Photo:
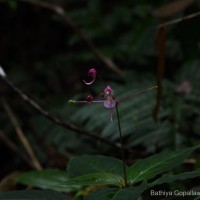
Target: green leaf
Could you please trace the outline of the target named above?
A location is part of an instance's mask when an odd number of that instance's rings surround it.
[[[133,184],[140,181],[149,179],[163,172],[171,169],[182,163],[182,161],[188,157],[195,149],[199,147],[199,145],[191,148],[186,148],[182,150],[174,151],[176,152],[164,153],[158,154],[137,162],[135,164],[128,168],[127,173],[128,178],[128,182],[129,184]]]
[[[33,171],[24,173],[17,178],[17,182],[35,187],[41,188],[44,189],[48,189],[58,191],[67,192],[71,192],[78,189],[76,187],[68,185],[64,185],[69,179],[67,175],[66,171],[62,171],[57,169],[45,169],[47,170],[37,171]]]
[[[83,200],[134,200],[138,198],[146,188],[146,186],[145,184],[141,184],[140,186],[128,188],[117,189],[109,188],[104,189],[100,190],[97,191],[92,193],[87,197]]]
[[[114,188],[107,188],[99,190],[98,190],[94,192],[93,192],[87,196],[84,200],[103,200],[101,199],[106,200],[111,200],[112,198],[115,194],[116,192],[117,194],[118,189]]]
[[[118,175],[109,173],[92,173],[90,174],[82,175],[68,181],[67,184],[74,185],[86,185],[95,184],[112,185],[116,185],[121,187],[125,185],[124,181],[122,177]]]
[[[154,187],[152,186],[159,185],[165,183],[170,183],[175,181],[180,180],[188,179],[198,177],[200,176],[200,169],[192,172],[187,172],[176,175],[168,174],[164,175],[160,178],[149,184],[149,187]]]
[[[0,193],[0,199],[3,200],[71,200],[70,198],[65,195],[61,194],[57,192],[51,191],[46,191],[28,190],[24,190],[20,191],[14,191],[10,192]]]
[[[116,174],[120,176],[124,175],[123,174],[122,161],[111,157],[108,157],[100,155],[83,155],[85,156],[80,156],[72,158],[69,162],[67,170],[68,174],[70,178],[73,178],[87,174],[96,173],[107,173]]]

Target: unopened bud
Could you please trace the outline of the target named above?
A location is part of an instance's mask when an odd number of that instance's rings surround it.
[[[89,70],[88,73],[89,76],[96,76],[96,69],[93,68]]]
[[[110,86],[107,86],[105,90],[104,91],[106,95],[112,95],[113,91]]]
[[[86,100],[89,104],[90,103],[93,101],[93,98],[90,94],[89,96],[87,96]]]

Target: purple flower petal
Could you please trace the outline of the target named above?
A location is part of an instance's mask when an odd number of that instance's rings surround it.
[[[111,98],[104,101],[104,107],[108,109],[115,108],[116,104],[116,102],[112,99]]]

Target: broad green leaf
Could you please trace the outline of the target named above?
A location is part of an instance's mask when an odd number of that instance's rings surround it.
[[[24,190],[20,191],[16,191],[0,193],[0,199],[3,200],[71,200],[70,198],[65,195],[61,194],[57,192],[51,191],[27,190]]]
[[[167,153],[163,153],[146,158],[135,163],[135,164],[128,168],[127,173],[128,178],[128,182],[130,185],[135,183],[139,181],[146,180],[152,178],[158,174],[173,168],[180,164],[185,159],[197,148],[200,146],[196,146],[191,148],[187,148],[173,152]]]
[[[68,174],[70,178],[74,178],[82,175],[94,173],[107,173],[116,174],[122,176],[123,174],[122,161],[111,157],[108,157],[100,155],[83,155],[85,156],[80,156],[72,158],[69,162],[67,169]]]
[[[35,187],[41,188],[44,189],[48,189],[58,191],[67,192],[71,192],[78,189],[76,187],[68,185],[64,185],[64,183],[68,181],[69,179],[67,175],[66,171],[62,171],[57,169],[45,169],[47,170],[37,171],[33,171],[24,173],[17,178],[17,181],[23,184],[29,185]]]
[[[118,189],[108,188],[100,190],[97,191],[92,193],[87,197],[83,200],[134,200],[138,198],[142,193],[147,188],[145,184],[143,184],[141,185],[136,187],[126,188]]]
[[[95,184],[112,185],[116,185],[121,187],[125,185],[122,177],[118,175],[109,173],[90,173],[92,174],[88,174],[76,177],[68,181],[67,184],[74,185],[86,185]]]
[[[168,174],[164,175],[160,178],[156,180],[148,185],[150,187],[154,187],[152,186],[159,185],[165,183],[169,183],[179,180],[188,179],[198,177],[200,176],[200,169],[195,171],[189,172],[187,172],[176,175]]]
[[[98,190],[94,192],[93,192],[87,196],[84,200],[111,200],[113,196],[117,193],[118,189],[116,188],[106,188],[104,189]]]

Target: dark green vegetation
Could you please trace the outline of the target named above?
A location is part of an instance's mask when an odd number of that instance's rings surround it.
[[[200,163],[199,156],[200,126],[200,92],[199,88],[200,76],[200,17],[197,13],[192,19],[187,18],[183,21],[160,27],[159,24],[200,12],[200,1],[182,0],[170,5],[168,1],[161,0],[154,2],[144,1],[68,0],[50,1],[22,0],[0,0],[0,63],[7,75],[7,80],[0,78],[0,153],[0,200],[14,199],[23,200],[43,199],[62,200],[82,199],[87,200],[137,200],[156,199],[149,194],[151,190],[179,191],[198,190],[200,186]],[[97,98],[107,85],[111,86],[118,100],[141,89],[157,85],[159,90],[152,90],[134,97],[130,97],[119,104],[119,110],[127,167],[127,181],[129,187],[125,187],[119,143],[120,141],[116,113],[113,114],[113,123],[109,119],[109,112],[100,104],[69,104],[68,99],[84,99],[90,94]],[[86,73],[93,67],[97,68],[97,82],[90,86],[86,86],[82,80],[90,80]],[[25,102],[9,81],[13,81],[14,85],[26,94],[30,99]],[[187,196],[188,200],[199,196]],[[157,196],[157,199],[162,199],[166,196]],[[32,186],[32,190],[27,190],[27,186]],[[170,196],[165,199],[179,198]],[[31,101],[35,101],[40,107]]]

